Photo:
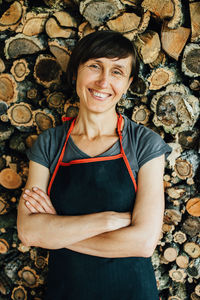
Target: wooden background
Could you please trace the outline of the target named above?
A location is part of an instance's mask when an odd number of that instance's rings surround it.
[[[200,235],[200,178],[199,105],[200,75],[200,1],[161,0],[107,0],[103,1],[89,0],[47,0],[25,1],[0,0],[0,215],[0,299],[32,299],[36,300],[43,299],[49,254],[46,250],[32,247],[26,247],[18,240],[16,228],[16,208],[28,174],[28,164],[25,152],[33,143],[39,134],[47,128],[60,124],[62,115],[73,116],[77,114],[79,105],[78,100],[67,87],[65,81],[65,72],[70,54],[77,40],[92,31],[111,29],[121,32],[135,43],[142,62],[138,82],[128,90],[127,98],[118,103],[117,110],[137,122],[149,127],[160,134],[173,149],[166,165],[164,180],[166,196],[166,207],[161,237],[152,259],[160,295],[163,300],[200,300]]]

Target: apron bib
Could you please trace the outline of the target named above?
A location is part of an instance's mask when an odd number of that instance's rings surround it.
[[[157,300],[158,296],[154,272],[150,258],[137,257],[119,258],[105,258],[83,254],[63,248],[64,249],[50,250],[48,280],[46,300]],[[120,148],[120,154],[108,157],[99,157],[75,160],[65,163],[62,161],[65,151],[68,139],[75,123],[75,118],[70,125],[62,151],[48,187],[48,194],[58,215],[79,215],[107,211],[125,212],[129,211],[132,212],[135,200],[137,187],[131,168],[122,146],[122,135],[121,131],[122,117],[119,114],[117,130],[119,136]]]

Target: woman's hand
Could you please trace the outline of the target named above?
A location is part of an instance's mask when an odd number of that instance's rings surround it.
[[[37,187],[33,187],[31,190],[27,189],[26,188],[23,194],[23,199],[25,200],[25,204],[31,213],[39,213],[56,214],[56,212],[54,208],[48,195],[40,189]]]

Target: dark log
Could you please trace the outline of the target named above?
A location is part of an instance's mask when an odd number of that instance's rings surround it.
[[[21,270],[18,272],[18,275],[22,280],[25,286],[33,288],[38,286],[39,282],[38,281],[39,277],[36,273],[36,271],[32,269],[28,266],[25,267]]]
[[[27,292],[23,286],[21,285],[16,287],[15,287],[12,292],[11,298],[14,300],[27,300]]]
[[[182,148],[187,149],[196,149],[198,144],[199,136],[200,133],[198,128],[193,128],[193,130],[185,131],[178,133],[178,141]]]
[[[51,108],[60,109],[64,108],[65,96],[62,92],[55,92],[50,94],[49,94],[47,98],[48,106]]]
[[[52,54],[56,57],[57,61],[60,65],[61,68],[63,72],[67,72],[66,71],[70,56],[70,52],[67,47],[63,46],[58,41],[54,40],[55,41],[50,41],[48,42],[49,48]]]
[[[145,79],[140,75],[137,79],[137,81],[133,83],[131,83],[129,90],[131,93],[131,94],[135,95],[140,96],[146,95],[148,90],[148,85]]]
[[[119,15],[124,8],[124,7],[120,1],[118,0],[95,1],[90,0],[85,0],[80,2],[80,12],[84,17],[91,25],[92,28],[102,25],[105,22],[111,17],[115,17]]]
[[[43,38],[29,37],[27,36],[22,34],[18,34],[6,40],[5,47],[4,52],[5,50],[5,55],[7,59],[16,58],[23,55],[27,55],[34,54],[43,50],[45,50],[46,46],[45,42],[41,39]]]
[[[192,44],[187,44],[184,50],[184,52],[182,62],[182,70],[185,74],[186,75],[192,77],[196,77],[200,76],[200,63],[199,59],[200,53],[200,45],[190,43]]]
[[[45,130],[49,128],[55,127],[55,119],[52,114],[47,113],[46,111],[37,110],[33,112],[33,116],[35,125],[36,125],[37,131],[38,134]]]
[[[31,148],[36,140],[38,136],[39,135],[31,135],[27,137],[26,140],[26,144],[28,148]]]
[[[53,57],[49,55],[42,55],[42,54],[38,56],[34,69],[34,74],[33,74],[37,82],[42,85],[48,88],[49,87],[54,84],[56,84],[60,83],[60,79],[62,72],[61,68],[56,59]]]
[[[195,237],[200,231],[200,220],[196,217],[189,216],[183,223],[182,226],[182,231],[186,233],[187,235],[191,237]]]
[[[71,101],[66,101],[66,102],[64,106],[64,111],[66,116],[69,117],[76,117],[78,115],[79,109],[79,102],[73,103],[69,102]]]
[[[13,133],[14,132],[14,128],[11,126],[6,125],[4,124],[0,124],[0,141],[8,140]]]

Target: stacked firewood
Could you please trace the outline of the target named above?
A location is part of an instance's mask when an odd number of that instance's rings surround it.
[[[31,247],[25,247],[18,239],[16,227],[16,217],[17,205],[28,175],[28,163],[25,153],[28,148],[32,146],[38,135],[45,130],[60,124],[62,115],[76,116],[79,108],[78,97],[67,88],[65,81],[65,73],[71,52],[78,39],[96,30],[117,30],[128,38],[136,45],[141,61],[139,77],[136,84],[130,86],[126,99],[121,99],[117,106],[117,111],[126,115],[134,121],[150,128],[159,134],[174,149],[167,162],[164,179],[166,206],[162,230],[159,242],[152,258],[160,294],[162,300],[200,300],[200,294],[200,163],[199,119],[200,61],[200,1],[162,0],[82,0],[40,0],[36,1],[20,0],[0,0],[0,215],[0,299],[8,299],[19,300],[32,299],[36,300],[43,299],[48,265],[48,254],[47,250]]]

